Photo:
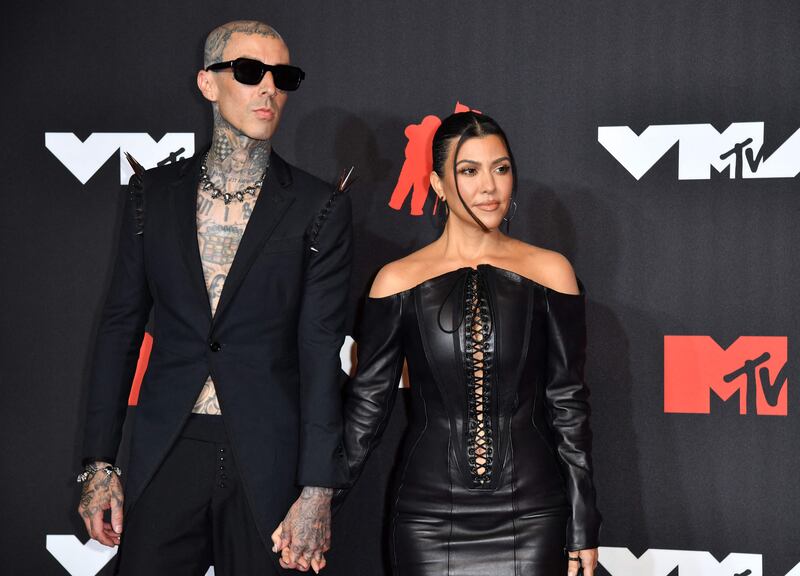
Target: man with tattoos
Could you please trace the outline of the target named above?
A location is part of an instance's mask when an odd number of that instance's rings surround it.
[[[85,431],[83,486],[79,509],[90,535],[107,546],[120,545],[117,569],[120,575],[203,574],[212,563],[218,576],[279,573],[278,567],[321,570],[330,544],[330,500],[332,489],[345,484],[346,468],[342,450],[338,379],[351,255],[350,200],[317,179],[282,160],[270,146],[289,92],[298,88],[305,74],[289,62],[289,50],[277,31],[262,22],[235,21],[213,30],[206,40],[203,69],[197,74],[198,89],[212,104],[214,123],[211,147],[192,158],[134,175],[128,188],[116,262],[98,333],[89,391]],[[154,344],[135,415],[124,492],[115,460],[139,345],[152,309]]]

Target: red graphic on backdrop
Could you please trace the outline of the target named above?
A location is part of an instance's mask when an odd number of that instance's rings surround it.
[[[664,336],[664,411],[668,413],[683,413],[710,414],[712,392],[724,402],[739,394],[739,414],[778,415],[787,416],[788,392],[787,371],[788,337],[741,337],[724,350],[710,336]]]
[[[407,198],[411,193],[411,215],[416,216],[422,215],[430,186],[430,176],[433,164],[432,153],[432,143],[435,132],[441,124],[441,119],[433,115],[426,115],[419,124],[411,124],[406,127],[404,133],[408,140],[405,150],[405,160],[388,205],[395,210],[400,210]],[[457,102],[454,112],[462,112],[471,111],[469,107]],[[480,113],[477,109],[472,111]]]
[[[138,402],[139,393],[143,378],[147,368],[153,343],[152,335],[146,332],[141,345],[135,375],[131,388],[128,401],[128,406],[136,406]]]

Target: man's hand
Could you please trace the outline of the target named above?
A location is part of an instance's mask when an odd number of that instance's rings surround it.
[[[317,573],[327,565],[323,554],[330,549],[331,531],[331,513],[330,506],[333,490],[329,488],[311,487],[304,487],[299,498],[292,505],[283,521],[272,534],[273,552],[281,554],[280,563],[283,568],[295,569],[306,571],[311,568]]]
[[[579,569],[583,567],[583,576],[594,576],[598,561],[598,548],[575,551],[568,552],[568,558],[573,559],[568,561],[568,576],[577,576]],[[579,561],[574,560],[579,558]]]
[[[119,544],[123,526],[123,492],[119,477],[115,474],[107,474],[101,469],[83,484],[78,511],[84,522],[88,533],[90,537],[105,545],[112,547]],[[104,522],[103,517],[104,511],[111,509],[111,524]],[[98,469],[109,465],[102,462],[97,462]]]

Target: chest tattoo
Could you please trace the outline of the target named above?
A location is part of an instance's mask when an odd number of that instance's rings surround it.
[[[199,189],[197,207],[197,236],[205,282],[212,314],[216,313],[216,309],[226,280],[251,214],[254,200],[226,206],[221,201],[215,201],[208,197],[206,192]],[[193,413],[210,414],[221,414],[218,396],[212,379],[209,375],[193,407]]]
[[[207,197],[207,193],[201,190],[198,194],[197,219],[197,231],[199,248],[206,286],[212,313],[216,313],[216,308],[231,266],[237,252],[249,218],[252,213],[252,200],[241,203],[226,205],[218,201],[214,201]]]

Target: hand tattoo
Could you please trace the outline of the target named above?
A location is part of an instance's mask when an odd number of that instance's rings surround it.
[[[330,549],[331,531],[331,513],[330,506],[333,490],[329,488],[313,487],[305,487],[300,496],[292,506],[283,522],[283,532],[282,539],[289,540],[292,553],[298,558],[302,556],[309,558],[320,555]]]
[[[100,471],[83,484],[82,492],[80,497],[79,510],[82,517],[89,519],[98,513],[115,506],[121,507],[123,503],[123,495],[121,483],[116,474],[110,474]]]

